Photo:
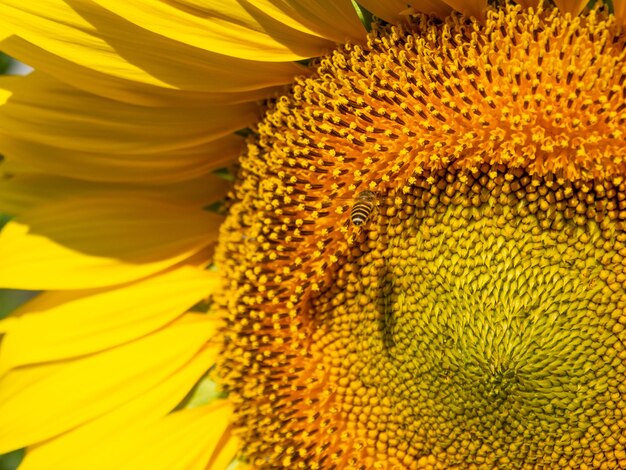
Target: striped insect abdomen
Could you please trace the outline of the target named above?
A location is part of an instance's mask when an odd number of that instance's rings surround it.
[[[376,196],[372,191],[366,190],[357,194],[354,200],[350,215],[350,219],[353,225],[358,226],[363,225],[368,219],[375,206],[376,200]]]

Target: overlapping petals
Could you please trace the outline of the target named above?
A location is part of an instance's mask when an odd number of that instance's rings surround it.
[[[229,419],[233,409],[226,401],[220,400],[210,405],[171,414],[155,423],[147,423],[141,428],[132,430],[132,435],[124,432],[107,442],[109,446],[106,452],[114,451],[116,457],[123,461],[118,468],[131,470],[144,468],[168,470],[178,468],[203,470],[207,468],[225,469],[238,451],[236,438],[231,435]],[[148,449],[161,449],[154,452],[137,452],[137,448]]]
[[[3,149],[12,156],[3,169],[12,173],[42,171],[54,175],[62,175],[89,181],[128,182],[143,181],[147,183],[165,183],[183,181],[202,175],[217,168],[223,168],[233,164],[242,150],[243,139],[236,135],[229,135],[211,142],[191,147],[176,149],[171,151],[129,155],[121,153],[109,153],[99,152],[96,148],[92,151],[68,150],[31,141],[16,139],[6,135],[3,139]]]
[[[6,225],[0,236],[0,257],[3,261],[0,271],[0,286],[30,290],[53,289],[84,289],[114,285],[146,277],[191,257],[216,241],[217,230],[222,218],[214,214],[158,200],[130,200],[121,193],[95,194],[78,200],[68,199],[48,204],[25,212]]]
[[[50,363],[43,365],[13,369],[4,375],[0,384],[0,452],[48,439],[94,419],[147,392],[186,368],[187,363],[204,348],[208,339],[215,335],[217,326],[215,321],[205,315],[190,314],[177,320],[165,328],[121,346],[71,361]]]
[[[259,2],[229,0],[218,2],[206,2],[190,0],[172,3],[155,0],[142,0],[131,2],[112,0],[97,0],[97,3],[138,25],[170,39],[218,53],[243,59],[267,61],[290,61],[304,59],[321,55],[334,47],[334,43],[364,38],[365,32],[353,8],[350,15],[351,3],[345,0],[337,2],[312,1],[272,2],[263,1]]]
[[[181,392],[188,389],[206,368],[206,362],[211,359],[212,351],[207,349],[197,355],[178,372],[169,377],[162,383],[138,397],[92,421],[50,440],[31,447],[19,470],[34,470],[44,468],[61,468],[68,470],[127,468],[131,469],[142,468],[170,470],[176,468],[206,468],[225,469],[239,450],[238,440],[231,434],[228,417],[232,409],[225,401],[217,401],[193,410],[185,410],[167,414],[176,401],[182,399]]]
[[[241,59],[193,45],[194,41],[182,42],[149,31],[91,2],[51,0],[34,3],[7,0],[0,5],[0,29],[13,33],[0,44],[2,50],[34,67],[78,88],[125,102],[154,106],[198,105],[199,101],[206,106],[217,103],[234,103],[265,98],[275,92],[276,86],[289,83],[303,68],[286,60],[262,61],[254,54],[248,59]],[[315,51],[328,47],[328,41],[322,39]]]
[[[451,6],[455,10],[469,17],[473,17],[479,19],[483,19],[485,10],[487,9],[487,0],[444,0],[447,5]]]
[[[187,107],[148,107],[122,103],[72,88],[43,74],[35,73],[26,77],[4,77],[0,83],[8,97],[0,108],[0,147],[10,160],[18,160],[28,165],[32,170],[90,180],[109,181],[175,181],[197,176],[235,161],[242,147],[242,139],[232,134],[236,130],[250,126],[258,117],[259,111],[257,103]]]
[[[359,19],[351,2],[344,0],[337,1],[319,0],[255,0],[251,1],[240,2],[248,12],[256,11],[261,11],[282,23],[296,30],[324,38],[340,44],[350,41],[355,42],[363,41],[365,36],[365,30]],[[201,1],[194,1],[195,4],[206,3]]]
[[[416,12],[420,12],[428,14],[433,14],[438,17],[443,17],[451,12],[452,8],[441,0],[423,0],[419,2],[413,2],[409,3],[401,0],[361,0],[361,4],[379,18],[392,23],[396,23],[404,21],[408,13]]]
[[[588,0],[554,0],[554,2],[560,10],[564,13],[569,13],[573,15],[571,16],[576,16],[580,14],[584,8],[589,2]]]
[[[85,150],[100,146],[103,152],[120,152],[128,155],[170,151],[208,143],[252,124],[259,115],[257,106],[253,103],[224,106],[181,108],[149,108],[116,102],[70,88],[36,72],[26,77],[11,77],[0,82],[12,94],[0,109],[0,119],[3,124],[2,133],[22,140],[31,139],[43,144],[70,149]]]
[[[433,15],[437,17],[442,18],[455,10],[471,17],[482,18],[487,6],[487,0],[425,0],[406,2],[399,0],[363,0],[358,3],[360,3],[378,17],[392,23],[397,23],[406,20],[408,14],[418,12]]]
[[[136,200],[156,200],[197,209],[201,215],[201,209],[221,199],[230,187],[230,183],[226,180],[213,174],[204,175],[200,177],[171,184],[102,183],[96,184],[90,181],[38,173],[24,173],[13,174],[10,178],[0,180],[0,206],[3,212],[12,215],[18,215],[42,206],[65,199],[71,194],[77,199],[90,198],[97,194],[103,194],[118,195]],[[9,162],[5,162],[0,169],[13,166]]]
[[[189,266],[179,266],[144,280],[112,289],[99,289],[87,291],[51,291],[43,293],[16,312],[14,316],[0,323],[0,327],[5,334],[0,350],[0,376],[11,368],[73,358],[102,351],[141,337],[161,328],[178,317],[202,299],[208,297],[215,289],[218,283],[216,274]]]

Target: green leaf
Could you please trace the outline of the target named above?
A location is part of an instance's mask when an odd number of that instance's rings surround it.
[[[0,470],[13,470],[17,469],[22,460],[24,456],[24,449],[13,451],[3,455],[0,455]]]
[[[220,399],[225,399],[227,395],[219,386],[216,382],[215,382],[207,375],[200,380],[175,409],[189,409],[199,407]]]
[[[0,289],[0,319],[4,318],[17,308],[40,293],[37,291],[32,291],[9,289]]]
[[[361,22],[369,33],[372,30],[373,14],[359,4],[354,0],[352,0],[352,4],[357,13],[358,16]]]
[[[5,74],[10,66],[12,61],[10,57],[0,52],[0,74]]]

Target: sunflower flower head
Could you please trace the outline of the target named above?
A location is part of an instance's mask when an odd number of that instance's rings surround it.
[[[76,0],[47,0],[41,11],[17,0],[0,1],[1,48],[37,69],[30,77],[0,77],[0,150],[3,154],[0,209],[15,216],[0,233],[0,287],[45,291],[0,323],[0,452],[27,447],[22,469],[222,469],[229,465],[259,469],[626,468],[626,33],[626,2],[586,7],[582,1],[495,3],[456,0],[415,2],[362,0],[375,16],[367,34],[357,17],[369,18],[364,8],[351,1],[297,0],[245,2]],[[213,172],[237,161],[233,187]]]
[[[374,25],[366,45],[346,45],[319,61],[314,75],[300,79],[268,109],[242,161],[235,202],[223,229],[219,260],[229,284],[222,302],[228,309],[229,328],[221,372],[235,401],[251,460],[261,468],[329,468],[518,467],[531,462],[554,467],[624,463],[623,439],[617,440],[625,408],[624,285],[624,193],[625,37],[605,8],[594,8],[583,16],[564,15],[553,6],[530,9],[511,5],[488,9],[483,22],[453,13],[442,20],[418,14],[395,26]],[[362,227],[353,221],[354,208],[363,192],[376,195]]]

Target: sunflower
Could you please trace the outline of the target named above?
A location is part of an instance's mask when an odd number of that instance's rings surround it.
[[[13,216],[0,233],[0,287],[42,292],[0,323],[0,453],[27,448],[20,469],[175,468],[401,469],[424,468],[626,468],[626,103],[626,2],[591,6],[580,0],[488,4],[484,1],[314,0],[234,1],[1,0],[0,5],[0,49],[36,69],[26,77],[0,77],[0,152],[3,156],[0,210]]]

